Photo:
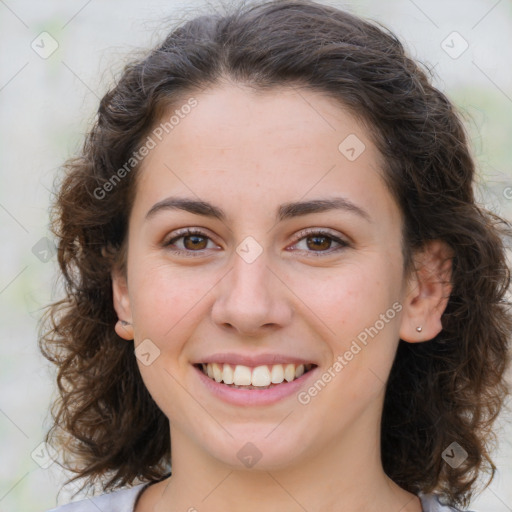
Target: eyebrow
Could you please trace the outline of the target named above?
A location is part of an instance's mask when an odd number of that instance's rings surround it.
[[[367,221],[372,222],[371,217],[367,211],[345,198],[341,197],[318,199],[306,201],[292,202],[281,204],[277,211],[276,217],[279,222],[284,220],[315,213],[319,213],[332,210],[341,210],[358,215]],[[183,210],[195,214],[217,219],[225,223],[227,217],[224,211],[220,208],[205,201],[176,197],[169,197],[154,204],[146,214],[146,221],[154,216],[159,212],[169,210]]]

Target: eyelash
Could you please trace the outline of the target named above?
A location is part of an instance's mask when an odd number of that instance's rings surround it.
[[[350,246],[348,242],[337,237],[325,230],[319,229],[301,230],[295,238],[294,245],[296,244],[305,238],[319,235],[330,239],[341,245],[337,249],[325,251],[305,251],[308,253],[308,257],[321,257],[325,255],[329,255],[333,253],[338,252]],[[175,236],[167,242],[163,243],[164,247],[169,248],[174,253],[178,255],[183,255],[195,257],[203,255],[203,252],[207,249],[202,249],[197,251],[177,249],[172,249],[171,245],[180,239],[190,236],[200,236],[210,240],[212,239],[204,232],[200,230],[191,228],[187,228],[177,232]]]

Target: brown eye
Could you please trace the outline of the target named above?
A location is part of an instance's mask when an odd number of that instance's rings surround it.
[[[307,243],[308,248],[314,250],[328,250],[332,242],[331,237],[314,235],[306,238],[313,241],[311,243]]]
[[[195,253],[199,253],[196,255],[201,255],[203,251],[209,249],[208,242],[212,242],[210,238],[204,233],[202,231],[190,229],[187,229],[180,232],[174,237],[167,242],[163,243],[164,247],[178,254],[193,255]]]
[[[345,248],[350,247],[350,243],[339,238],[328,232],[320,230],[300,231],[297,237],[297,241],[293,250],[299,249],[301,251],[311,256],[319,256],[328,255],[339,252]],[[333,243],[338,245],[333,248]]]
[[[194,235],[189,235],[179,238],[183,238],[183,245],[186,249],[191,250],[201,250],[206,248],[207,242],[207,238],[202,236]]]

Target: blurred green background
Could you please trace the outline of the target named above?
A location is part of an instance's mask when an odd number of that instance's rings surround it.
[[[17,0],[0,0],[0,229],[2,244],[0,248],[0,447],[0,512],[41,512],[57,505],[57,494],[65,478],[55,463],[45,467],[46,456],[39,446],[50,424],[48,408],[55,393],[55,372],[37,350],[37,324],[42,308],[59,293],[55,285],[56,262],[48,229],[48,210],[53,182],[63,161],[78,150],[101,97],[132,51],[155,43],[164,35],[167,22],[174,23],[216,2],[161,0],[134,1],[48,0],[44,2]],[[479,168],[478,199],[486,207],[512,220],[512,173],[512,5],[510,1],[373,0],[338,2],[327,2],[377,21],[392,29],[404,42],[412,55],[434,71],[436,85],[454,101],[464,116]],[[499,445],[493,457],[499,471],[490,487],[473,500],[470,508],[483,512],[512,512],[512,416],[509,404],[498,423]],[[59,496],[58,504],[66,503],[71,493],[66,488]]]

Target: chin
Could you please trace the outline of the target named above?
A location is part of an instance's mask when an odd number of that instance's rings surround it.
[[[276,431],[272,432],[276,425],[270,426],[266,424],[259,429],[251,428],[245,430],[241,427],[236,434],[227,426],[227,431],[232,432],[233,438],[228,436],[223,445],[209,446],[204,446],[205,450],[210,452],[211,456],[235,470],[270,471],[284,470],[297,463],[296,461],[304,450],[305,436],[293,436],[284,430],[278,433],[277,429],[286,427],[277,427]]]

